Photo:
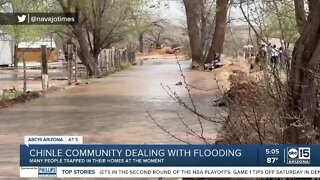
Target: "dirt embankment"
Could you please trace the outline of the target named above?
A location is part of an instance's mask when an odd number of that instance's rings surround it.
[[[0,100],[0,109],[7,108],[15,104],[25,103],[34,99],[36,99],[46,94],[58,91],[60,89],[56,87],[52,87],[44,91],[29,91],[26,93],[10,99],[6,99]]]
[[[40,93],[36,92],[28,92],[25,94],[23,94],[19,96],[12,99],[5,99],[0,101],[0,109],[7,108],[14,104],[23,103],[24,103],[31,100],[31,99],[35,99],[40,97]]]
[[[269,92],[265,85],[254,78],[255,74],[249,74],[249,69],[246,69],[246,65],[241,63],[234,63],[221,68],[216,75],[218,78],[218,84],[223,87],[223,92],[224,98],[227,103],[227,107],[229,110],[229,116],[222,130],[216,143],[221,144],[276,144],[281,143],[283,135],[282,133],[280,117],[281,113],[281,109],[275,100],[269,96]]]
[[[167,58],[174,59],[176,55],[180,57],[186,56],[186,52],[185,52],[181,49],[173,49],[170,47],[164,47],[160,49],[154,49],[148,52],[139,53],[141,52],[136,53],[138,59],[151,58],[163,58],[161,59]]]
[[[225,64],[220,68],[215,70],[215,79],[218,86],[222,94],[223,93],[227,92],[230,88],[231,86],[231,82],[230,80],[231,76],[237,74],[237,72],[241,72],[245,74],[245,75],[249,75],[250,68],[249,64],[245,61],[234,61],[236,62],[226,59],[221,63]]]

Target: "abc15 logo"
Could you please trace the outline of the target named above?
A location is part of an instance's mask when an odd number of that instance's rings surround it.
[[[288,148],[287,149],[287,155],[288,159],[293,159],[306,160],[310,160],[311,158],[311,151],[310,147],[300,147],[298,148],[292,147]]]

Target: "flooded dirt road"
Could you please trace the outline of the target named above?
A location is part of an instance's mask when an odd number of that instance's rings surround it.
[[[90,84],[67,89],[24,104],[19,104],[7,109],[0,110],[0,177],[5,179],[18,177],[19,171],[19,144],[23,143],[24,136],[29,135],[79,135],[84,136],[84,143],[92,144],[97,143],[111,144],[132,143],[145,144],[182,143],[161,130],[151,119],[146,111],[148,111],[158,123],[177,136],[192,143],[204,143],[199,139],[186,134],[186,128],[179,119],[177,113],[195,131],[200,132],[199,120],[194,115],[186,110],[171,99],[162,88],[160,84],[168,85],[184,99],[188,100],[184,86],[175,86],[177,82],[182,81],[176,61],[171,59],[146,60],[142,66],[135,66],[104,78],[91,80]],[[189,70],[189,62],[183,62],[182,67],[189,83],[194,86],[198,86],[208,90],[215,87],[211,72],[198,72]],[[206,91],[192,90],[199,111],[211,116],[219,116],[211,103],[215,96],[216,91]],[[217,126],[210,122],[204,120],[204,136],[215,139]]]
[[[14,69],[13,67],[0,67],[0,93],[2,93],[2,90],[5,89],[14,88],[20,91],[24,90],[23,89],[23,69],[22,64],[19,64],[18,69]],[[41,75],[40,63],[38,62],[28,62],[26,66],[27,66],[26,73],[27,87],[27,91],[37,91],[42,90]],[[48,64],[49,68],[49,85],[52,86],[59,87],[63,87],[67,82],[66,80],[62,81],[60,80],[56,80],[56,78],[60,78],[67,77],[67,73],[65,69],[65,67],[63,67],[63,62],[53,62]]]

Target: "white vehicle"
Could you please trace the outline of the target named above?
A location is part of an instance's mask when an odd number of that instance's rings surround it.
[[[13,64],[13,55],[14,49],[13,40],[10,39],[12,38],[8,38],[0,37],[0,65],[3,66],[5,65],[8,66]]]

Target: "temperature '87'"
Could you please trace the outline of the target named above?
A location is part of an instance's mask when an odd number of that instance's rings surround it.
[[[278,159],[278,157],[268,157],[267,159],[267,163],[270,164],[271,164],[275,163]]]

